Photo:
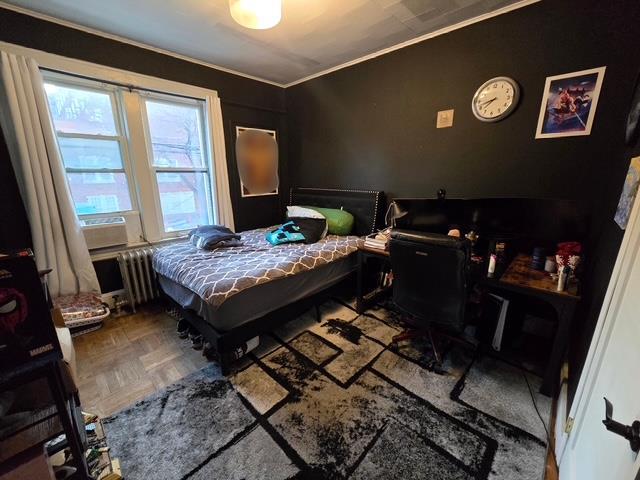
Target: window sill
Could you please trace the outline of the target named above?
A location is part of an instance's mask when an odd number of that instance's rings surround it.
[[[189,235],[185,234],[180,236],[163,239],[153,242],[143,241],[120,246],[102,248],[98,249],[90,250],[90,256],[92,261],[99,261],[113,259],[117,258],[118,254],[124,251],[133,250],[139,248],[157,246],[179,241],[186,239]]]

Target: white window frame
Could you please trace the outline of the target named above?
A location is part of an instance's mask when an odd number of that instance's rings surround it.
[[[110,100],[116,134],[112,135],[74,133],[58,131],[54,124],[55,133],[58,138],[78,138],[113,141],[117,142],[119,149],[123,167],[118,169],[110,168],[81,168],[64,166],[65,173],[124,173],[127,180],[131,208],[108,212],[89,214],[79,214],[78,218],[82,219],[95,218],[102,218],[125,215],[139,215],[138,204],[135,186],[135,181],[132,174],[131,164],[128,152],[128,142],[118,88],[114,85],[98,81],[75,77],[54,72],[43,70],[42,73],[44,81],[57,86],[107,94]]]
[[[122,216],[125,220],[128,245],[135,246],[146,243],[148,237],[144,230],[141,215],[139,192],[136,182],[129,143],[130,139],[126,126],[126,115],[121,90],[114,84],[47,70],[41,70],[45,82],[77,89],[83,89],[91,91],[97,91],[109,94],[112,108],[117,135],[113,136],[73,134],[56,133],[57,137],[65,137],[109,139],[118,141],[123,167],[121,171],[126,175],[131,205],[131,209],[117,211],[106,213],[98,213],[78,215],[80,220],[106,218]],[[65,173],[111,172],[115,173],[117,169],[69,169],[65,168]]]
[[[150,170],[153,181],[153,189],[155,208],[158,213],[157,218],[158,224],[161,228],[160,235],[166,238],[170,238],[184,235],[189,229],[167,232],[162,211],[157,173],[206,173],[207,188],[206,194],[208,222],[213,222],[215,215],[215,206],[213,185],[215,185],[215,175],[211,149],[207,140],[206,102],[203,100],[181,97],[146,91],[140,91],[140,110],[143,126],[148,163],[146,167]],[[197,107],[200,138],[204,167],[161,167],[154,165],[154,160],[146,101],[147,99],[157,102],[169,104],[181,104]]]
[[[220,147],[213,145],[212,128],[213,122],[211,106],[218,96],[217,91],[205,88],[150,76],[70,58],[6,42],[0,40],[0,49],[18,55],[34,58],[43,71],[53,75],[52,70],[64,76],[76,76],[78,81],[85,80],[101,83],[125,85],[133,89],[162,92],[169,95],[204,100],[204,126],[206,137],[204,144],[207,148],[210,165],[209,187],[213,208],[212,212],[213,222],[217,221],[215,170],[214,156]],[[121,212],[127,221],[128,238],[130,247],[138,246],[170,239],[173,235],[162,235],[163,227],[158,221],[149,221],[143,228],[140,212],[147,213],[145,219],[150,219],[149,211],[161,212],[156,206],[149,205],[149,199],[153,199],[153,185],[150,175],[141,174],[136,166],[136,151],[141,152],[131,140],[126,154],[128,163],[136,182],[129,182],[129,189],[134,188],[136,195],[131,198],[132,209],[135,201],[137,210]],[[140,108],[139,95],[133,95],[137,100],[133,102],[131,92],[119,92],[126,109],[133,107]],[[92,257],[103,259],[110,258],[116,253],[100,252],[92,252]],[[143,129],[142,121],[136,126],[129,125],[124,118],[123,123],[129,132],[133,127]],[[85,218],[98,218],[106,216],[101,214],[90,214]]]

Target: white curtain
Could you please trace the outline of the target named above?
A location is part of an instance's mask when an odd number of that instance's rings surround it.
[[[36,263],[39,269],[53,268],[47,279],[52,297],[81,292],[99,292],[99,285],[81,228],[74,209],[48,108],[42,76],[35,60],[0,51],[2,98],[2,114],[0,118],[21,193],[30,223]]]
[[[224,225],[235,231],[233,212],[230,195],[229,181],[224,133],[224,129],[220,99],[216,96],[207,96],[206,102],[208,111],[210,135],[213,146],[213,160],[215,172],[215,192],[217,213],[216,220],[218,224]]]

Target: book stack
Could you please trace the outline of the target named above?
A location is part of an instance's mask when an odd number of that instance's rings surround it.
[[[388,231],[384,230],[374,234],[368,235],[365,239],[364,244],[365,248],[368,248],[378,250],[387,250],[390,236]]]

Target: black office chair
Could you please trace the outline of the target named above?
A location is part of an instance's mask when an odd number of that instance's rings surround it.
[[[477,347],[477,341],[464,335],[469,291],[470,241],[445,235],[406,230],[394,229],[391,233],[389,249],[393,275],[393,300],[398,307],[410,315],[406,322],[413,328],[393,338],[393,343],[424,336],[428,337],[432,346],[437,367],[441,367],[442,359],[434,340],[432,327],[437,327],[438,333],[453,340]]]

